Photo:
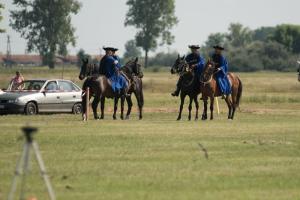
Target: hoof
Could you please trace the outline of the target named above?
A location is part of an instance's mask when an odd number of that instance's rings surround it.
[[[195,121],[198,121],[198,118],[195,118]]]
[[[113,120],[116,120],[117,119],[116,116],[113,116]]]
[[[182,118],[177,118],[177,121],[180,121],[181,119]]]
[[[139,120],[142,120],[144,118],[141,116],[139,116]]]

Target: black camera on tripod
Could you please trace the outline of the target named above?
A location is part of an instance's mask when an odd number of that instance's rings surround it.
[[[24,133],[25,137],[27,141],[27,142],[31,143],[33,139],[33,133],[37,132],[38,130],[38,129],[34,127],[26,126],[27,127],[23,127],[22,130]]]

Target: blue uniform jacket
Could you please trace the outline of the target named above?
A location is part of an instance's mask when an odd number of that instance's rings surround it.
[[[115,59],[113,56],[107,56],[104,61],[103,59],[103,64],[105,71],[105,76],[111,80],[112,88],[114,92],[117,92],[122,89],[126,88],[128,83],[127,82],[125,78],[121,75],[120,75],[118,71],[119,71],[121,67],[120,60],[116,55]]]
[[[227,95],[231,93],[231,86],[227,76],[228,70],[228,63],[226,59],[223,55],[219,55],[213,54],[212,58],[215,63],[217,63],[220,70],[216,75],[216,79],[218,83],[220,89],[222,93]]]
[[[205,63],[205,59],[198,54],[190,53],[192,54],[187,55],[185,59],[187,63],[192,64],[190,65],[196,64],[195,70],[197,77],[201,77],[200,76],[204,68]]]

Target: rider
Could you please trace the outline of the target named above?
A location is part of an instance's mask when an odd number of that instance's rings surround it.
[[[104,47],[106,48],[102,48],[106,51],[106,55],[101,59],[100,66],[100,72],[110,79],[112,88],[114,92],[118,93],[119,95],[124,96],[126,95],[126,88],[128,83],[127,82],[124,76],[123,76],[119,73],[120,67],[121,66],[118,59],[114,58],[113,55],[113,51],[114,53],[117,49],[110,47]]]
[[[200,56],[200,54],[199,49],[200,49],[199,45],[189,45],[190,50],[191,48],[191,53],[188,55],[187,55],[185,59],[187,63],[188,63],[190,68],[194,69],[196,74],[197,79],[199,80],[199,78],[202,72],[203,68],[205,64],[205,62],[204,58]],[[170,95],[174,96],[178,96],[179,95],[182,83],[182,76],[180,76],[178,81],[176,85],[176,90]]]
[[[103,61],[105,61],[107,57],[112,56],[112,50],[115,48],[109,47],[103,47],[104,51],[105,49],[105,54],[101,59],[99,65],[99,74],[101,75],[105,75],[105,65],[104,67],[105,62]]]
[[[219,45],[216,45],[212,47],[216,50],[215,51],[212,56],[212,59],[215,64],[216,62],[216,68],[218,69],[216,75],[216,79],[219,87],[222,94],[222,98],[225,98],[225,95],[227,95],[231,94],[231,88],[229,80],[227,76],[228,70],[228,63],[226,59],[222,53],[223,50],[225,50],[224,47],[223,47]]]

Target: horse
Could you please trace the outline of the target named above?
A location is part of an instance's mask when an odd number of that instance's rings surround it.
[[[131,97],[132,93],[135,95],[137,101],[139,112],[139,119],[141,120],[143,116],[142,113],[143,108],[144,104],[143,85],[142,79],[143,77],[143,73],[141,69],[141,65],[138,62],[138,58],[134,58],[136,59],[128,61],[124,67],[121,68],[121,71],[126,74],[130,74],[132,75],[130,79],[131,83],[129,88],[127,92],[126,100],[128,107],[126,118],[124,118],[128,120],[130,116],[133,104]],[[100,119],[104,119],[105,96],[102,96],[101,101],[101,115]],[[131,66],[135,66],[133,70],[125,66],[129,66]],[[122,108],[121,106],[121,119],[123,119]]]
[[[181,58],[179,54],[178,57],[175,62],[171,68],[171,74],[178,74],[181,76],[182,80],[181,90],[180,94],[180,98],[181,102],[180,103],[179,114],[177,118],[177,120],[181,120],[182,111],[186,95],[187,96],[189,96],[189,104],[188,109],[189,111],[188,120],[192,120],[191,119],[192,104],[194,100],[196,111],[195,120],[198,120],[198,113],[199,107],[198,96],[201,92],[200,87],[200,85],[196,76],[196,75],[193,70],[190,69],[189,64],[185,61],[185,56],[182,57]]]
[[[92,103],[93,114],[95,119],[104,119],[104,108],[105,98],[114,98],[114,110],[113,119],[116,119],[116,114],[118,101],[121,97],[121,119],[124,119],[124,105],[125,97],[117,94],[112,89],[110,80],[103,75],[99,75],[98,72],[94,74],[95,68],[93,65],[88,64],[88,59],[84,60],[83,61],[78,79],[82,80],[86,77],[88,78],[84,82],[82,88],[84,92],[88,86],[90,89],[90,93],[89,100],[94,95],[94,99]],[[134,79],[134,74],[140,74],[140,66],[138,63],[138,58],[134,61],[130,61],[124,66],[120,72],[126,79],[128,83],[128,87],[126,88],[126,92],[130,92],[133,87],[131,79]],[[86,93],[83,93],[82,98],[83,109],[83,113],[87,112],[86,111],[86,107],[83,105],[86,105]],[[101,117],[98,116],[97,111],[97,106],[101,100]],[[141,106],[140,114],[142,111],[143,99],[139,98],[138,101]],[[141,97],[142,90],[138,90],[140,91],[136,91],[137,97]],[[126,101],[130,101],[130,97],[126,97]],[[85,120],[85,116],[83,114],[83,120]],[[140,88],[142,87],[137,87]]]
[[[214,76],[218,71],[216,67],[215,63],[209,60],[206,64],[200,77],[200,84],[201,86],[202,96],[204,104],[204,108],[202,116],[202,120],[206,120],[207,118],[207,111],[208,97],[210,100],[210,109],[211,113],[210,120],[213,120],[214,101],[214,97],[218,97],[222,95]],[[226,95],[225,100],[227,104],[229,112],[228,113],[228,119],[229,119],[233,120],[236,109],[239,105],[242,95],[243,86],[241,81],[238,76],[232,73],[228,73],[227,76],[231,85],[231,95]]]

